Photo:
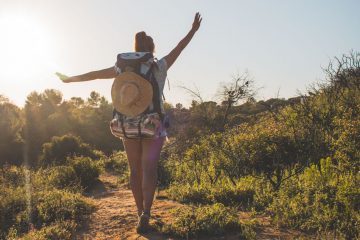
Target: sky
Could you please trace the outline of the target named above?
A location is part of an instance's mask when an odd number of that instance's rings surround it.
[[[156,56],[160,58],[167,55],[190,30],[195,13],[199,11],[203,18],[201,27],[187,47],[169,70],[164,92],[167,101],[175,105],[180,102],[186,107],[190,104],[193,97],[181,87],[198,89],[204,100],[220,101],[216,95],[221,85],[232,80],[236,76],[247,71],[259,89],[256,99],[263,100],[274,97],[289,98],[305,91],[308,86],[325,78],[323,70],[334,57],[354,51],[360,51],[359,11],[360,0],[304,0],[300,1],[280,0],[225,0],[221,1],[209,0],[184,0],[180,1],[158,0],[75,0],[0,0],[0,93],[19,106],[23,106],[27,95],[33,91],[41,92],[47,88],[59,89],[66,100],[75,97],[87,98],[93,89],[111,101],[110,94],[112,79],[64,84],[53,74],[57,71],[69,75],[76,75],[113,66],[118,53],[133,51],[135,32],[144,31],[153,37],[156,47]]]

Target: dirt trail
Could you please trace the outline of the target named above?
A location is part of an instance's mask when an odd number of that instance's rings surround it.
[[[100,176],[100,181],[93,189],[89,196],[96,206],[96,210],[91,216],[89,221],[86,226],[78,232],[76,240],[87,240],[134,239],[141,240],[148,239],[155,240],[170,239],[165,236],[155,230],[155,229],[149,233],[140,235],[136,233],[135,228],[137,221],[137,214],[135,204],[131,190],[123,186],[118,186],[116,176],[109,174],[104,174]],[[260,216],[255,218],[261,225],[258,230],[257,235],[257,239],[293,239],[301,234],[294,231],[277,230],[272,226],[268,217]],[[150,221],[150,225],[160,224],[171,221],[171,216],[168,210],[181,206],[181,204],[167,199],[162,199],[156,198],[153,204],[152,211],[152,218]],[[238,215],[242,221],[253,219],[249,213],[242,212]],[[237,235],[211,239],[239,239]],[[206,239],[210,239],[208,236]]]

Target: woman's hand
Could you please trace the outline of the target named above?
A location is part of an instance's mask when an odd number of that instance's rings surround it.
[[[64,83],[77,82],[83,81],[79,78],[81,77],[73,76],[75,77],[70,77],[63,79],[61,79]]]
[[[194,19],[191,30],[189,32],[178,44],[166,57],[165,55],[165,59],[167,63],[167,66],[169,69],[176,60],[184,48],[186,47],[193,37],[198,29],[199,29],[202,19],[201,15],[197,12]]]
[[[68,76],[58,72],[54,73],[57,75],[62,82],[66,83],[75,82],[79,82],[83,80],[79,77],[81,76],[77,76],[69,77]]]
[[[192,29],[193,31],[197,31],[199,29],[202,19],[202,18],[199,12],[197,12],[195,16],[194,21],[192,25]]]

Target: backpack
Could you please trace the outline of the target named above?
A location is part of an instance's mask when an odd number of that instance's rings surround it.
[[[149,52],[131,52],[129,53],[122,53],[117,55],[117,61],[115,65],[115,69],[118,74],[129,71],[136,73],[151,83],[153,90],[152,106],[150,105],[144,112],[137,116],[133,117],[129,117],[119,112],[114,107],[113,112],[113,119],[110,123],[110,128],[113,135],[122,138],[152,138],[159,134],[159,126],[161,127],[164,119],[164,115],[161,110],[159,87],[156,79],[153,73],[153,68],[157,68],[157,59]]]
[[[153,109],[148,108],[144,113],[149,113],[153,112],[162,115],[160,104],[160,97],[158,84],[152,71],[153,67],[157,67],[156,58],[154,58],[153,54],[149,52],[132,52],[128,53],[122,53],[117,55],[117,61],[115,65],[115,70],[116,68],[117,73],[121,74],[123,72],[127,71],[131,71],[141,76],[150,82],[153,88],[153,99],[152,101],[153,105]],[[114,114],[121,114],[114,109]],[[147,67],[146,64],[150,65],[150,67]]]

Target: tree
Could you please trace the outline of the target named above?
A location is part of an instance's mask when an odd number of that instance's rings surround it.
[[[235,105],[242,100],[249,99],[253,99],[256,93],[253,85],[254,83],[252,79],[249,76],[248,72],[245,72],[244,74],[233,77],[232,81],[222,86],[220,91],[220,95],[222,99],[222,103],[225,107],[225,110],[223,118],[222,125],[221,129],[223,130],[228,121],[228,118],[231,107]]]
[[[42,144],[47,141],[53,136],[58,134],[61,125],[65,121],[58,121],[56,126],[50,116],[56,113],[62,100],[62,95],[60,91],[52,89],[46,89],[43,93],[31,92],[28,96],[25,105],[24,109],[24,113],[25,125],[22,133],[26,148],[25,149],[24,153],[28,162],[30,166],[36,166],[38,158],[38,155],[41,149]]]
[[[94,91],[93,90],[90,94],[90,96],[87,101],[88,105],[92,107],[98,107],[100,104],[102,100],[102,97],[101,99],[100,94]]]
[[[75,107],[77,108],[81,108],[83,107],[85,102],[82,98],[78,97],[72,97],[69,102],[71,104]]]
[[[23,126],[23,120],[22,116],[21,111],[18,107],[11,103],[9,101],[6,97],[0,95],[0,134],[0,166],[2,166],[6,163],[9,164],[21,165],[23,161],[23,155],[22,157],[23,149],[23,141],[20,134]]]
[[[80,136],[85,142],[90,144],[93,147],[102,151],[107,154],[111,154],[115,150],[124,149],[120,141],[112,135],[109,126],[113,113],[113,108],[112,104],[108,102],[105,98],[98,93],[93,91],[88,99],[85,103],[84,107],[76,109],[74,115],[76,115],[78,120],[77,122],[78,126],[74,131],[75,134]]]

